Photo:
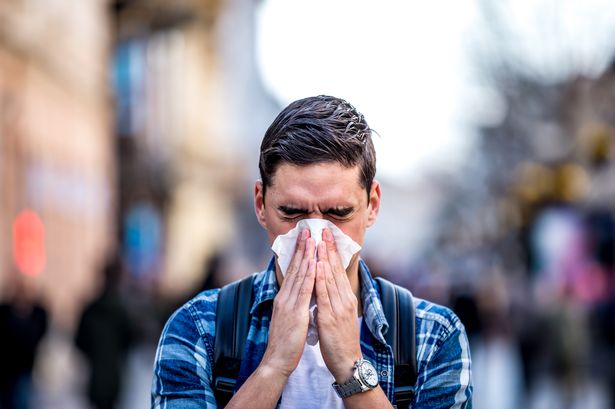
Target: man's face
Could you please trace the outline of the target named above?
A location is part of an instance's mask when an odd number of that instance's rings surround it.
[[[317,164],[301,166],[284,163],[280,164],[273,176],[271,186],[267,186],[265,198],[261,182],[257,182],[255,189],[255,208],[258,221],[268,232],[270,246],[277,236],[285,234],[294,227],[299,220],[310,218],[328,219],[359,244],[363,244],[366,229],[375,222],[379,210],[380,198],[380,188],[378,182],[374,182],[368,195],[360,183],[358,166],[347,168],[336,162],[325,162]]]

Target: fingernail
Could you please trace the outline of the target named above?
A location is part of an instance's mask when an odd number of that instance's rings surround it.
[[[329,229],[325,229],[323,230],[324,238],[325,240],[330,241],[333,239],[331,231]]]
[[[309,230],[308,229],[304,229],[302,232],[301,236],[302,240],[303,240],[307,239],[309,232]]]

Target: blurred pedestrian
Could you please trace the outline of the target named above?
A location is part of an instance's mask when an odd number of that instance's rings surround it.
[[[115,407],[121,390],[123,367],[126,355],[133,339],[133,332],[128,310],[120,295],[119,288],[119,281],[121,273],[119,262],[113,261],[104,267],[104,286],[100,295],[85,308],[79,323],[76,336],[76,345],[84,354],[90,366],[90,377],[88,387],[88,396],[93,406],[98,409],[111,409]]]
[[[47,312],[38,299],[33,287],[24,277],[18,276],[13,293],[8,299],[8,303],[0,305],[0,350],[3,354],[0,366],[0,409],[25,409],[30,407],[30,400],[32,396],[32,373],[39,344],[47,329]]]

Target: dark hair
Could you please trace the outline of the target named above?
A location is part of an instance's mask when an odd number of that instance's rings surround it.
[[[362,115],[349,103],[342,99],[330,96],[321,95],[298,100],[290,104],[277,116],[264,135],[260,150],[259,167],[264,196],[266,188],[272,184],[272,178],[279,164],[284,162],[300,166],[326,162],[337,162],[348,168],[358,165],[360,170],[360,184],[366,189],[369,196],[376,169],[376,157],[371,135],[372,131]]]

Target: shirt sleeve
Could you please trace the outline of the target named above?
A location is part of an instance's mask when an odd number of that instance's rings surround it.
[[[458,318],[455,315],[451,332],[441,328],[441,333],[425,335],[435,343],[431,355],[424,365],[424,369],[419,369],[419,376],[415,398],[411,408],[439,409],[452,408],[471,409],[473,388],[471,370],[471,361],[468,340],[465,330]]]
[[[217,407],[212,387],[211,349],[210,345],[200,333],[206,330],[207,325],[196,319],[189,306],[184,306],[172,315],[169,319],[163,330],[156,353],[152,385],[151,408],[156,409],[169,409],[178,408],[187,409],[198,408],[213,409]]]

